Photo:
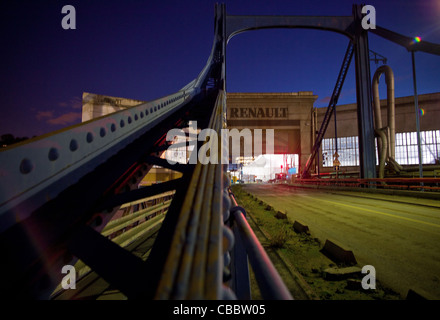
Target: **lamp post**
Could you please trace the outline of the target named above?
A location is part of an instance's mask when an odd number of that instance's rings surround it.
[[[411,51],[412,61],[413,80],[414,90],[414,99],[416,118],[417,141],[418,149],[419,171],[419,177],[423,179],[423,174],[422,155],[421,145],[420,124],[420,112],[418,104],[418,97],[417,92],[416,77],[415,60],[414,51]]]

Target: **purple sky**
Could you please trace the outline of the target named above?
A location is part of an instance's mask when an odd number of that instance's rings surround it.
[[[0,35],[2,43],[0,66],[0,93],[1,99],[0,134],[9,133],[19,136],[41,135],[80,122],[82,92],[87,92],[143,100],[152,100],[177,91],[197,76],[207,61],[213,40],[214,0],[186,0],[50,1],[46,0],[30,1],[1,1],[0,8]],[[318,97],[315,107],[326,106],[333,89],[349,39],[339,34],[322,31],[298,29],[250,31],[234,37],[227,46],[227,91],[232,92],[284,92],[313,91]],[[419,36],[424,40],[440,44],[440,2],[436,0],[401,0],[371,1],[366,2],[376,7],[378,25],[408,36]],[[312,0],[308,1],[282,0],[225,0],[228,14],[295,15],[351,15],[353,0]],[[386,57],[396,75],[396,97],[413,95],[410,53],[404,48],[370,34],[370,49]],[[418,93],[440,92],[440,56],[416,52]],[[339,99],[340,104],[356,102],[353,62]],[[61,27],[62,7],[68,4],[75,6],[77,30],[65,30]],[[383,80],[380,87],[382,99],[386,96]],[[371,73],[377,66],[371,62]]]

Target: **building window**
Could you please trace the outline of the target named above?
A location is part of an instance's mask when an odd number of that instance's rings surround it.
[[[341,137],[337,139],[338,144],[338,148],[339,160],[342,166],[359,166],[359,153],[358,136],[353,136],[351,137]],[[322,151],[323,167],[333,167],[333,156],[335,152],[335,142],[334,138],[330,139],[323,139],[322,144]]]
[[[419,163],[418,158],[417,132],[396,133],[395,157],[397,162],[402,165],[416,165]],[[435,130],[431,131],[420,131],[422,157],[422,164],[440,164],[440,130]],[[353,137],[344,137],[338,138],[338,148],[339,160],[342,166],[359,166],[359,153],[358,136]],[[330,139],[323,139],[322,144],[322,155],[323,167],[333,167],[333,156],[335,152],[335,144],[334,137]],[[378,164],[377,139],[376,140],[376,164]]]
[[[402,165],[414,165],[419,163],[418,158],[417,132],[412,132],[408,133],[396,133],[396,161]],[[440,157],[440,130],[435,130],[433,131],[421,131],[420,133],[422,157],[422,164],[438,164]]]

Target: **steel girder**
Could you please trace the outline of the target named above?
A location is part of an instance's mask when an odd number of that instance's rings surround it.
[[[371,79],[369,61],[368,31],[396,43],[404,47],[409,51],[421,51],[433,54],[440,55],[440,45],[427,42],[426,41],[414,42],[412,38],[401,35],[397,33],[378,26],[374,29],[363,30],[361,23],[364,16],[361,12],[362,10],[362,5],[353,5],[353,12],[352,16],[262,16],[226,15],[226,38],[228,42],[234,36],[240,33],[253,30],[276,28],[305,28],[323,30],[336,32],[349,37],[355,46],[355,57],[356,79],[358,114],[358,124],[360,155],[360,174],[362,178],[371,178],[376,177],[374,135],[371,99]]]
[[[197,120],[202,128],[208,126],[220,86],[224,87],[221,76],[222,40],[217,35],[223,21],[222,16],[216,16],[215,40],[208,62],[196,79],[174,94],[40,137],[35,138],[0,151],[0,249],[2,253],[1,273],[7,275],[2,282],[2,297],[42,299],[48,298],[63,277],[61,270],[64,265],[74,263],[78,258],[88,262],[102,276],[129,297],[152,297],[158,281],[157,275],[163,266],[163,251],[153,255],[147,264],[100,234],[102,230],[122,203],[167,190],[178,189],[169,210],[164,226],[172,230],[174,214],[181,207],[186,185],[191,177],[193,167],[175,166],[184,172],[184,177],[171,183],[137,190],[138,184],[157,160],[150,157],[159,155],[166,147],[166,134],[169,129],[183,127],[188,120]],[[163,241],[158,247],[168,251],[166,237],[158,235]],[[207,87],[212,80],[217,86]],[[151,276],[145,277],[150,269]]]
[[[166,149],[165,136],[167,130],[183,126],[186,120],[199,120],[202,128],[213,126],[218,130],[223,127],[226,119],[226,107],[224,103],[226,43],[231,36],[243,31],[279,27],[313,28],[334,31],[345,35],[355,42],[357,90],[359,113],[362,176],[366,178],[374,174],[374,133],[372,126],[367,32],[360,29],[360,6],[353,7],[353,17],[260,17],[226,16],[225,5],[216,5],[215,38],[209,59],[199,76],[175,94],[110,115],[24,142],[0,152],[0,248],[3,258],[0,270],[4,276],[1,296],[21,298],[47,298],[62,278],[61,267],[75,260],[74,256],[87,262],[103,277],[129,297],[200,297],[222,298],[220,275],[222,269],[218,242],[208,258],[215,271],[207,276],[205,285],[213,279],[216,287],[205,295],[200,295],[200,291],[182,292],[178,286],[179,276],[169,283],[163,272],[177,268],[182,260],[173,260],[168,253],[173,252],[175,242],[171,236],[183,233],[181,215],[195,209],[184,202],[189,200],[188,185],[197,190],[196,172],[202,173],[202,169],[195,166],[179,167],[183,174],[183,178],[154,187],[136,190],[140,180],[158,160],[151,157]],[[135,200],[141,197],[173,189],[177,190],[149,259],[144,262],[109,240],[100,233],[122,202]],[[218,217],[228,205],[223,206],[224,187],[222,165],[205,169],[203,174],[211,177],[209,187],[212,192],[209,212],[214,214],[213,236],[218,240],[222,224]],[[423,42],[410,49],[438,54],[438,46]],[[402,37],[379,28],[375,33],[403,45]],[[197,197],[201,197],[206,193],[198,193]],[[206,186],[202,178],[199,182]]]

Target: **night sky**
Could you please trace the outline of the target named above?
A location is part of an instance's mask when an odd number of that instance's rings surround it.
[[[0,8],[0,37],[1,41],[0,78],[0,134],[10,133],[18,137],[39,135],[81,122],[81,93],[86,92],[143,100],[153,100],[177,91],[197,76],[207,61],[213,41],[214,0],[180,0],[56,1],[52,0],[24,1],[1,1]],[[349,39],[337,33],[314,30],[296,29],[257,30],[241,34],[231,40],[227,48],[227,92],[286,92],[311,91],[318,96],[316,107],[327,107]],[[440,43],[440,0],[398,0],[378,1],[372,0],[365,3],[375,6],[377,15],[377,25],[411,37],[419,36],[426,41]],[[306,1],[284,0],[225,0],[228,14],[247,15],[351,15],[353,0],[314,0]],[[402,47],[370,34],[370,49],[386,57],[395,74],[396,82],[396,97],[413,95],[413,88],[410,53]],[[440,56],[416,52],[418,93],[440,92]],[[339,100],[340,104],[356,102],[353,61]],[[76,10],[76,30],[64,30],[60,24],[64,16],[61,12],[63,5],[73,5]],[[384,81],[380,81],[381,99],[386,97]],[[378,67],[372,61],[371,74]]]

